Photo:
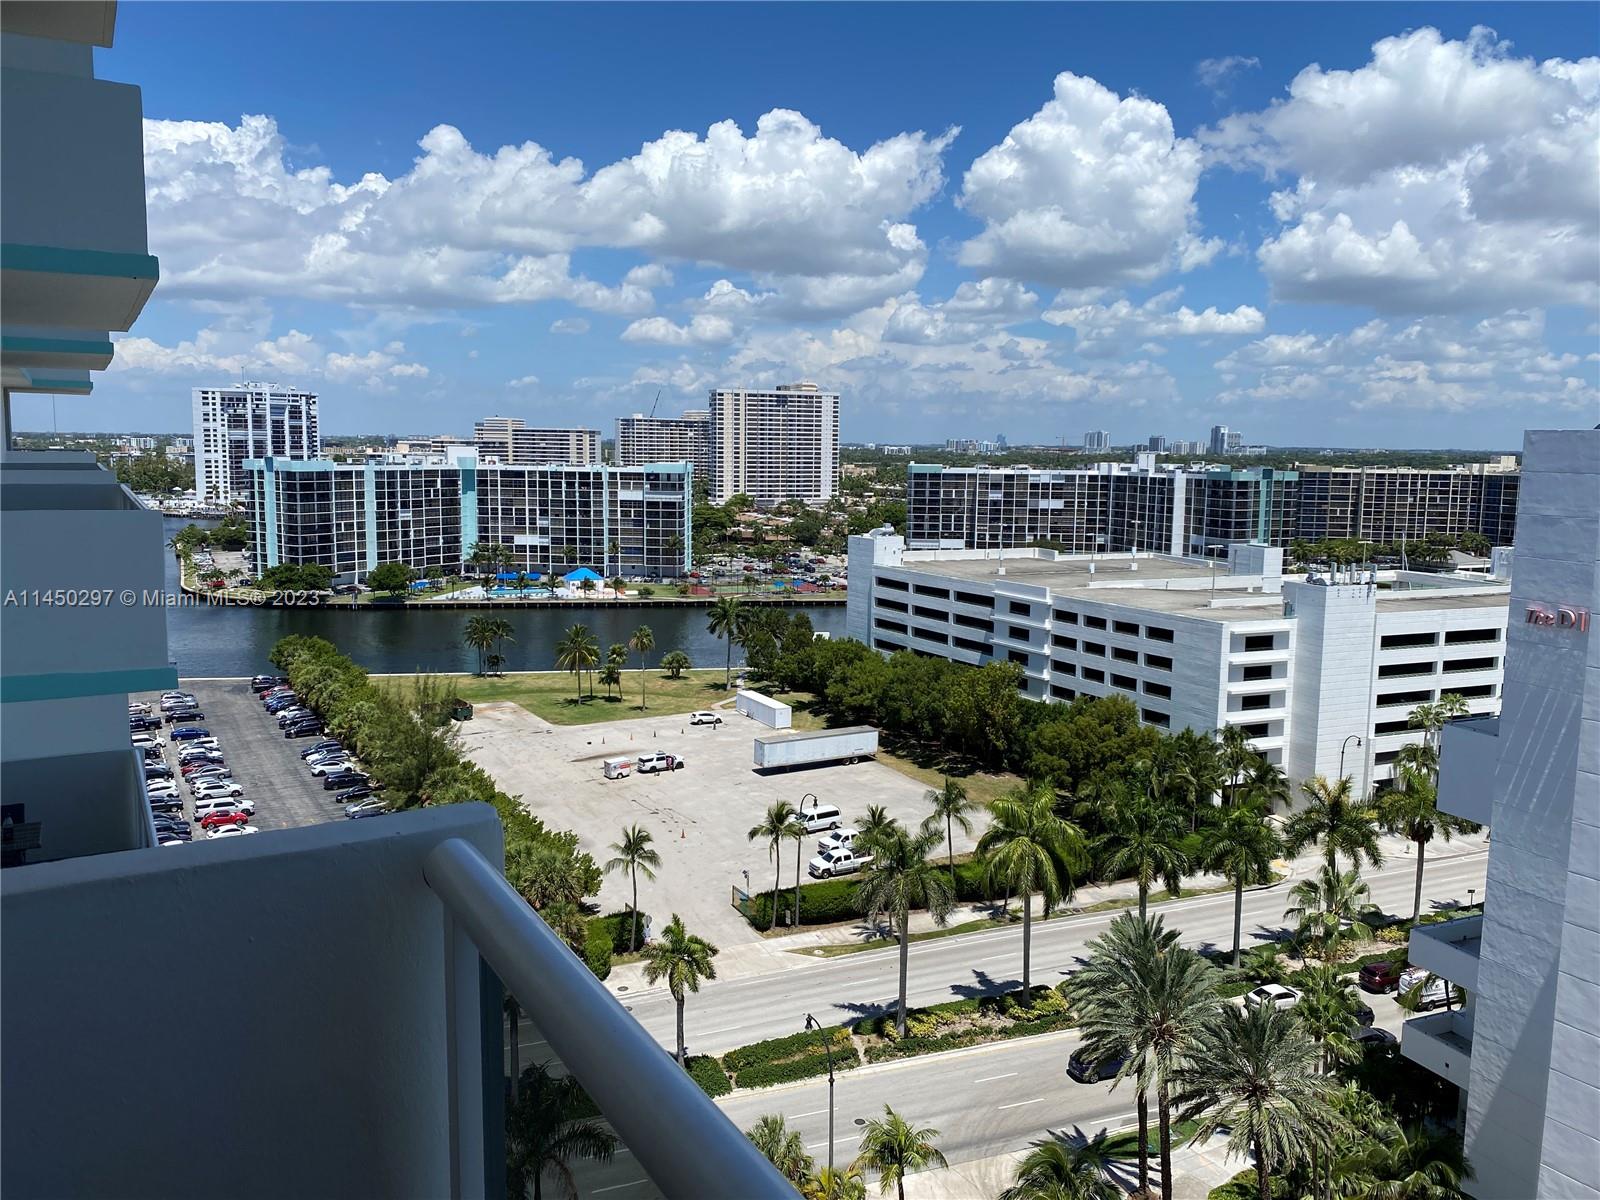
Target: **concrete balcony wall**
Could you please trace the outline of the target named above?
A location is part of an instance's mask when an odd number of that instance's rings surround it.
[[[1498,717],[1478,717],[1450,722],[1442,732],[1438,793],[1438,803],[1441,810],[1475,823],[1488,825],[1492,817],[1496,768],[1500,757],[1499,722]]]
[[[1474,993],[1477,989],[1479,956],[1484,917],[1477,915],[1439,923],[1414,927],[1409,940],[1409,961],[1415,966],[1421,967]]]
[[[1402,1026],[1401,1051],[1403,1055],[1437,1076],[1463,1089],[1469,1086],[1472,1048],[1472,1019],[1470,1013],[1461,1009],[1447,1012],[1438,1012],[1410,1019]]]
[[[0,698],[9,703],[113,694],[175,686],[175,675],[168,658],[165,610],[158,597],[164,588],[163,530],[160,514],[143,508],[103,470],[3,472],[0,499],[0,586],[24,599],[8,606],[0,635]],[[57,599],[58,603],[35,602],[34,592]]]
[[[149,803],[144,784],[142,756],[124,746],[120,749],[89,752],[80,750],[57,757],[10,758],[0,764],[0,790],[8,805],[21,804],[23,821],[40,823],[40,847],[28,853],[26,862],[31,864],[152,847],[154,842]]]
[[[208,842],[15,868],[0,875],[0,931],[8,956],[0,987],[7,1036],[0,1095],[8,1117],[0,1130],[0,1188],[6,1195],[279,1198],[291,1196],[451,1195],[451,1079],[445,909],[424,879],[423,858],[445,838],[464,838],[494,865],[503,862],[500,821],[488,805],[470,804]],[[482,1021],[486,1055],[499,1056],[497,1022]],[[471,995],[456,994],[458,1013],[480,1012],[476,983]],[[198,1029],[187,1048],[167,1032]],[[213,1122],[229,1135],[203,1136]]]

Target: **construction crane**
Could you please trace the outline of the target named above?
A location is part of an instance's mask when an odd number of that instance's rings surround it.
[[[654,418],[657,406],[658,406],[661,393],[661,389],[658,389],[649,414],[650,418]]]

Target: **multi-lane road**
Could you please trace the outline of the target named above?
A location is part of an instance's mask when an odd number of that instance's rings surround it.
[[[1008,1153],[1052,1133],[1120,1128],[1132,1120],[1133,1098],[1128,1086],[1073,1083],[1064,1070],[1076,1037],[1071,1031],[839,1073],[835,1152],[841,1165],[853,1158],[862,1122],[891,1104],[914,1122],[940,1129],[940,1146],[953,1166]],[[693,1052],[714,1053],[800,1029],[807,1011],[823,1022],[845,1021],[892,1006],[897,990],[896,953],[888,949],[827,960],[804,970],[706,984],[688,1003],[688,1036]],[[1009,928],[918,943],[910,956],[909,1001],[921,1005],[1017,986],[1021,930]],[[783,1114],[821,1164],[827,1147],[827,1081],[822,1079],[777,1088],[738,1092],[718,1102],[737,1127],[748,1128],[765,1113]],[[1033,938],[1034,980],[1053,984],[1077,967],[1086,946],[1118,914],[1102,913],[1035,923]],[[1233,901],[1229,893],[1174,902],[1156,909],[1190,946],[1231,946]],[[1479,851],[1437,861],[1428,868],[1424,905],[1446,907],[1483,895],[1486,854]],[[638,1165],[625,1152],[609,1165],[583,1167],[583,1194],[644,1200],[656,1194]],[[1258,944],[1281,931],[1287,884],[1246,894],[1244,924],[1246,944]],[[1389,912],[1409,912],[1415,860],[1406,857],[1365,875],[1375,902]],[[674,1010],[670,996],[661,991],[624,1001],[663,1046],[672,1042]],[[1389,998],[1369,997],[1380,1025],[1397,1032],[1402,1014]],[[524,1063],[549,1052],[539,1034],[525,1025],[520,1036]]]

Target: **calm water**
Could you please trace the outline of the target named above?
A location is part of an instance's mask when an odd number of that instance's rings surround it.
[[[167,609],[169,648],[182,677],[244,676],[272,669],[267,657],[277,640],[292,633],[325,637],[361,665],[376,673],[423,670],[470,671],[476,666],[476,654],[460,641],[468,618],[485,610],[431,610],[412,608],[356,613],[316,610],[196,606]],[[513,626],[516,642],[506,647],[506,670],[553,670],[554,647],[566,627],[577,622],[588,626],[603,647],[626,640],[641,623],[651,626],[657,644],[650,661],[678,648],[686,651],[696,667],[722,665],[727,645],[707,632],[705,608],[640,608],[580,607],[563,604],[551,609],[502,609],[497,612]],[[841,605],[786,609],[807,612],[816,628],[842,636],[846,612]],[[178,583],[176,560],[167,557],[167,589],[176,593]],[[166,536],[170,537],[187,522],[167,520]],[[736,647],[735,663],[742,661]]]

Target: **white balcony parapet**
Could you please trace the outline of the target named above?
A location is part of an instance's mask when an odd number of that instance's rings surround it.
[[[1500,753],[1498,716],[1476,716],[1449,722],[1442,731],[1438,792],[1438,804],[1441,810],[1473,822],[1486,825],[1491,823],[1495,777]]]
[[[1473,1018],[1469,1011],[1457,1009],[1412,1018],[1402,1025],[1401,1050],[1403,1055],[1437,1076],[1463,1089],[1470,1085]]]
[[[1479,957],[1484,917],[1480,914],[1432,924],[1414,926],[1410,934],[1408,955],[1410,963],[1465,989],[1470,993],[1477,992]]]
[[[563,1063],[579,1081],[665,1196],[687,1200],[716,1196],[793,1198],[793,1189],[678,1065],[621,1006],[469,842],[449,838],[430,851],[423,866],[427,882],[445,903],[449,915],[508,987]]]

